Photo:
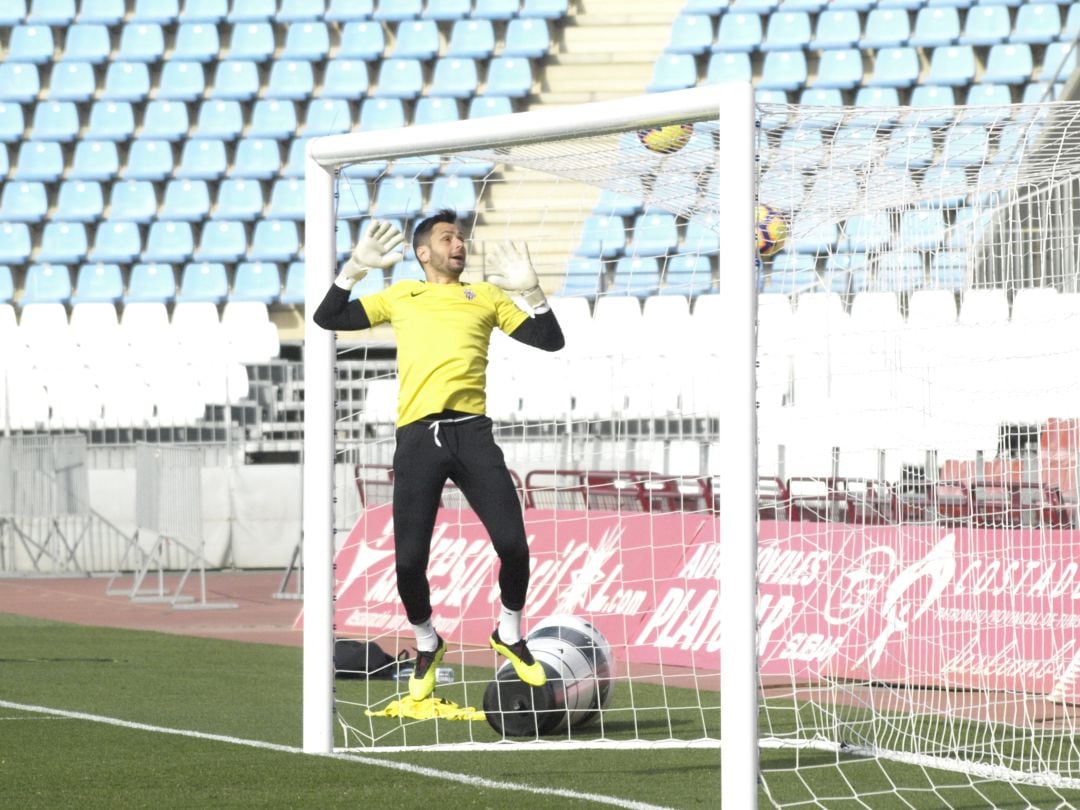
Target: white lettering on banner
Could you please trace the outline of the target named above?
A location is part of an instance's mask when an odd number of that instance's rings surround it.
[[[823,613],[824,620],[830,624],[849,625],[859,619],[870,609],[882,587],[897,565],[897,555],[893,549],[883,546],[876,546],[863,551],[854,561],[851,567],[842,571],[831,581]]]
[[[974,559],[962,572],[958,578],[954,589],[957,594],[968,593],[975,595],[1006,595],[1022,597],[1056,597],[1065,595],[1074,600],[1080,600],[1080,566],[1075,562],[1070,562],[1058,568],[1059,561],[993,559],[989,561]]]
[[[789,595],[778,595],[762,593],[758,595],[757,606],[758,632],[758,646],[759,656],[765,657],[769,644],[775,632],[786,625],[790,619],[795,607],[795,598]]]
[[[1054,652],[1050,659],[1028,659],[1023,657],[1023,650],[1018,642],[1014,640],[989,652],[980,651],[981,641],[973,638],[943,664],[942,673],[981,678],[1001,678],[1031,683],[1044,678],[1063,680],[1069,675],[1067,671],[1073,660],[1075,642],[1068,642]]]
[[[846,641],[846,635],[836,636],[829,636],[819,633],[794,633],[787,639],[786,646],[777,656],[782,659],[797,661],[809,661],[821,663],[827,662],[836,654]]]
[[[349,589],[355,581],[366,574],[368,570],[394,554],[393,539],[393,522],[391,517],[384,525],[382,530],[376,537],[369,540],[361,540],[357,545],[357,549],[344,579],[336,586],[338,593],[343,593]]]
[[[768,546],[759,551],[757,567],[759,583],[773,585],[793,585],[804,586],[813,584],[821,580],[828,570],[829,552],[823,550],[817,551],[807,551],[779,548],[775,546]]]

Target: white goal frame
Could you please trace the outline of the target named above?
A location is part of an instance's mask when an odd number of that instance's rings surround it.
[[[755,368],[756,284],[754,234],[755,175],[755,121],[753,89],[749,83],[725,83],[659,94],[448,123],[314,138],[308,145],[305,163],[305,253],[306,257],[304,365],[305,383],[303,494],[304,636],[303,661],[303,749],[315,753],[331,752],[333,740],[334,434],[334,334],[313,324],[313,314],[337,271],[335,253],[335,181],[339,170],[348,163],[433,154],[447,154],[539,143],[721,117],[717,160],[724,177],[724,190],[717,214],[724,288],[718,322],[723,324],[724,367],[709,371],[726,380],[724,413],[716,415],[727,432],[720,478],[724,509],[720,514],[723,559],[721,569],[730,573],[720,587],[721,611],[725,618],[721,654],[722,804],[733,807],[756,807],[758,762],[758,690],[756,636],[756,540],[757,534]]]

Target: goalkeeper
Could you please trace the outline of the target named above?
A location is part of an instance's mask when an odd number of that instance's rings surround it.
[[[518,494],[485,414],[485,381],[490,335],[496,327],[523,343],[551,352],[564,347],[563,333],[540,287],[526,248],[508,244],[495,250],[496,269],[487,282],[461,283],[467,257],[466,243],[453,210],[443,210],[420,222],[413,231],[413,249],[427,280],[405,280],[350,302],[350,290],[371,268],[381,272],[402,259],[402,234],[390,223],[373,221],[314,314],[315,323],[326,330],[360,330],[389,321],[396,337],[399,381],[393,499],[396,577],[399,594],[416,637],[417,659],[408,687],[413,700],[425,700],[434,690],[436,668],[446,652],[446,643],[434,629],[427,571],[433,529],[443,487],[448,478],[456,483],[486,528],[500,562],[498,578],[503,606],[489,645],[510,661],[519,679],[532,686],[543,686],[546,674],[527,648],[520,626],[529,579],[529,552]],[[517,307],[508,292],[519,297],[530,312]]]

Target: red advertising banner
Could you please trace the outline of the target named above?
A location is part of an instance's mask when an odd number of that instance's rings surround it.
[[[822,676],[988,690],[1003,689],[1080,701],[1080,567],[1073,554],[1080,532],[1054,529],[982,529],[764,521],[759,524],[758,581],[759,659],[763,677],[812,681]],[[529,510],[525,513],[533,566],[526,614],[533,623],[551,615],[574,614],[590,621],[607,637],[618,659],[717,671],[720,665],[719,524],[714,515],[695,513],[619,513]],[[429,571],[436,622],[441,634],[467,645],[485,645],[498,609],[497,560],[483,528],[471,510],[443,509],[436,522]],[[390,507],[370,508],[358,522],[336,557],[336,625],[340,630],[361,635],[408,629],[396,592]]]

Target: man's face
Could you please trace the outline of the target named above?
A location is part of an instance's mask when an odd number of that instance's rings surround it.
[[[459,228],[455,224],[439,222],[435,224],[431,232],[429,244],[422,247],[420,251],[427,250],[428,254],[426,258],[422,255],[418,256],[435,273],[455,278],[459,277],[464,269],[467,257],[466,244]]]

